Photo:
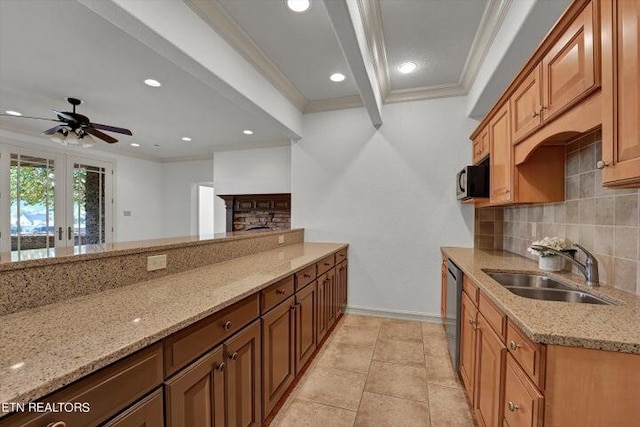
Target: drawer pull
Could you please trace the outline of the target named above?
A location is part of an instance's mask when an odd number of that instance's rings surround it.
[[[473,325],[475,323],[476,323],[474,319],[473,318],[469,318],[469,323]]]
[[[218,364],[215,369],[221,372],[223,372],[225,370],[226,366],[227,365],[223,362],[219,364]]]
[[[519,406],[515,404],[511,401],[509,401],[508,404],[508,410],[512,412],[515,412],[518,408],[519,410]]]
[[[330,266],[330,263],[326,262],[324,262],[323,265],[326,266]]]
[[[57,421],[59,422],[54,422],[47,425],[47,427],[66,427],[66,423],[62,421]]]
[[[305,273],[304,272],[303,277],[307,278],[311,278],[311,275],[307,273]]]
[[[280,288],[282,289],[279,289],[275,292],[280,295],[284,295],[286,292],[284,288]]]
[[[512,340],[509,345],[510,349],[515,351],[516,349],[520,347],[520,345],[516,343],[516,342]]]
[[[229,359],[233,361],[235,361],[237,358],[238,354],[237,352],[233,352],[233,353],[229,355]]]
[[[228,331],[230,330],[232,326],[232,322],[230,321],[226,321],[222,324],[222,328],[226,331]]]

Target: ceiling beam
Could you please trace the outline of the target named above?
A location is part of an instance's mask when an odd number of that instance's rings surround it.
[[[382,124],[382,96],[375,66],[372,60],[367,43],[365,31],[357,0],[323,0],[333,28],[357,86],[364,105],[375,128],[379,128]]]

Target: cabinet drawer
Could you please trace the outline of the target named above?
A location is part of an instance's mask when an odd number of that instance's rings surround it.
[[[261,291],[261,313],[265,313],[294,294],[294,280],[292,275],[286,278],[279,281],[267,288]]]
[[[329,256],[316,263],[317,276],[318,275],[320,275],[331,269],[331,268],[335,266],[335,258],[333,254]]]
[[[502,340],[504,342],[506,334],[506,316],[497,308],[480,292],[478,302],[479,311],[483,314],[487,321],[497,334]]]
[[[347,259],[347,248],[345,248],[340,250],[335,254],[336,264],[337,264]]]
[[[163,395],[162,388],[152,394],[135,405],[108,423],[103,427],[131,427],[135,426],[150,427],[164,427]]]
[[[543,397],[533,384],[531,383],[510,354],[508,354],[507,358],[505,380],[504,409],[503,407],[504,425],[511,427],[538,427],[543,425]]]
[[[478,303],[478,295],[479,293],[478,288],[474,281],[469,278],[468,276],[464,275],[463,278],[463,289],[476,306]]]
[[[297,291],[301,289],[316,279],[316,264],[314,264],[296,273],[295,274],[295,290]]]
[[[91,411],[85,412],[31,413],[21,413],[0,422],[1,427],[40,427],[59,422],[64,422],[68,427],[77,426],[90,427],[99,425],[115,415],[158,386],[162,383],[162,347],[158,344],[141,351],[95,373],[45,398],[42,402],[67,402],[88,403]]]
[[[509,320],[507,328],[507,346],[509,351],[520,365],[522,369],[538,387],[543,387],[543,377],[542,372],[544,368],[544,346],[533,342],[527,337],[514,325]]]
[[[259,296],[255,294],[229,307],[202,320],[191,326],[168,337],[164,342],[165,356],[165,376],[169,376],[185,365],[235,333],[259,316]]]

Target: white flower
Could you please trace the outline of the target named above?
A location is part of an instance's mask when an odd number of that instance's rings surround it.
[[[568,239],[555,236],[553,237],[545,237],[541,240],[532,242],[532,246],[536,245],[548,247],[556,250],[561,251],[566,250],[571,248],[571,243]],[[555,255],[551,252],[545,251],[541,252],[530,247],[526,250],[532,254],[542,256],[542,257]]]

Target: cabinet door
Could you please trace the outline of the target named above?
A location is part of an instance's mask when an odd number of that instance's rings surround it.
[[[262,318],[262,353],[263,395],[263,419],[265,419],[293,381],[295,376],[295,320],[294,311],[295,297],[291,296],[287,301],[280,304]]]
[[[155,392],[132,407],[114,419],[104,425],[104,427],[164,427],[163,397],[162,388]]]
[[[485,158],[485,157],[489,155],[490,146],[489,141],[489,132],[487,128],[485,128],[480,134],[480,145],[481,149],[479,157],[479,160],[481,160]]]
[[[227,401],[227,427],[256,427],[261,425],[262,406],[261,401],[261,345],[260,320],[257,320],[224,343],[227,367],[226,395]]]
[[[603,4],[603,32],[608,36],[603,38],[603,93],[605,97],[603,107],[604,114],[602,151],[603,159],[607,165],[603,171],[603,183],[623,185],[634,182],[640,183],[640,78],[638,71],[640,64],[640,52],[637,48],[640,44],[640,1],[625,1],[605,0]]]
[[[477,343],[476,358],[476,388],[474,402],[474,406],[478,423],[482,426],[491,427],[501,425],[502,416],[502,404],[504,377],[504,366],[507,350],[499,337],[495,334],[482,314],[478,313],[476,336]]]
[[[595,40],[594,25],[593,2],[590,2],[576,18],[553,46],[542,61],[543,97],[543,106],[542,119],[545,121],[566,110],[582,99],[598,86],[598,71],[595,65],[600,62],[595,60],[596,52],[594,46],[599,45],[599,40]]]
[[[513,143],[517,142],[537,127],[541,122],[541,74],[542,67],[539,64],[522,82],[510,97],[513,129]]]
[[[446,305],[447,283],[447,266],[446,261],[447,260],[443,259],[441,270],[441,310],[440,308],[441,314],[441,319],[444,325],[446,315]]]
[[[327,297],[329,283],[330,282],[326,274],[319,277],[317,281],[316,313],[317,315],[317,343],[326,335],[327,329],[328,302]]]
[[[506,103],[498,112],[489,123],[490,153],[491,162],[490,167],[490,202],[493,204],[507,203],[513,201],[512,187],[513,185],[513,167],[510,122],[509,103]]]
[[[504,424],[510,427],[539,427],[543,425],[543,419],[542,415],[543,405],[543,397],[533,384],[531,383],[510,354],[507,357],[506,365],[504,405],[503,409],[504,419]]]
[[[476,334],[475,327],[477,315],[477,309],[468,297],[463,292],[462,299],[460,318],[460,373],[468,395],[473,404],[475,378],[474,373],[475,366],[476,340]]]
[[[328,317],[327,326],[330,327],[334,324],[338,314],[338,302],[339,298],[338,293],[336,276],[336,272],[335,267],[327,272],[327,276],[329,280],[329,286],[330,290],[328,302]]]
[[[221,346],[206,354],[200,359],[184,369],[168,381],[165,386],[167,423],[167,427],[225,427],[225,391],[224,387],[226,367],[223,358],[223,348]]]
[[[316,310],[317,304],[317,283],[314,282],[304,288],[296,294],[296,304],[295,308],[296,324],[296,350],[295,354],[296,364],[296,373],[298,373],[310,358],[316,348],[317,342],[316,326],[317,316]]]

